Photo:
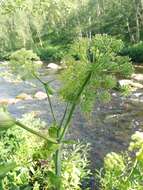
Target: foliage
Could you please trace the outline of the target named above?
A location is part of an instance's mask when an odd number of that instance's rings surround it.
[[[5,130],[6,130],[14,125],[15,125],[15,123],[9,113],[6,112],[5,113],[1,107],[0,109],[2,109],[2,111],[0,111],[0,131]]]
[[[22,50],[19,50],[13,53],[12,54],[10,57],[10,64],[12,71],[16,74],[20,75],[22,79],[24,79],[34,77],[34,75],[38,73],[38,69],[40,68],[41,64],[41,62],[36,62],[40,59],[39,58],[35,53],[34,54],[32,50],[20,49]]]
[[[90,175],[90,170],[88,169],[89,163],[88,158],[89,148],[89,144],[86,145],[82,144],[75,144],[69,149],[70,148],[65,149],[63,156],[63,163],[62,176],[63,180],[62,181],[63,185],[63,189],[74,190],[76,190],[81,189],[81,179],[87,180],[87,179]]]
[[[133,61],[137,63],[142,63],[143,61],[143,42],[140,42],[138,43],[125,48],[121,51],[121,55],[125,55],[129,56],[132,60]]]
[[[143,172],[142,174],[143,164],[143,159],[142,161],[143,155],[143,133],[137,131],[136,133],[132,135],[132,140],[129,147],[128,151],[122,154],[112,153],[107,154],[105,158],[104,159],[104,170],[100,171],[96,176],[97,177],[98,176],[100,180],[101,185],[100,189],[105,190],[113,190],[111,189],[121,190],[119,189],[126,190],[132,189],[141,190],[142,188],[142,178]]]
[[[0,11],[0,21],[1,25],[0,36],[0,58],[6,58],[8,54],[21,48],[32,49],[43,59],[49,60],[54,59],[61,59],[62,54],[69,46],[72,42],[80,37],[86,37],[90,38],[96,34],[104,33],[119,37],[127,42],[136,43],[143,39],[143,32],[142,28],[143,24],[143,15],[142,10],[143,4],[141,0],[122,0],[118,1],[112,0],[104,0],[99,1],[91,0],[82,0],[82,3],[78,0],[63,0],[59,1],[55,0],[25,0],[19,1],[11,0],[6,0],[1,2]],[[48,43],[50,47],[45,47],[45,43]],[[57,47],[54,46],[58,46],[60,53],[56,51]]]
[[[123,85],[123,86],[118,88],[119,92],[122,92],[120,93],[124,96],[128,96],[131,95],[131,91],[132,93],[131,89],[132,90],[130,86],[128,85]]]
[[[45,135],[41,134],[40,129],[36,131],[32,127],[28,129],[29,124],[24,125],[23,122],[19,122],[15,120],[17,127],[9,128],[9,121],[12,126],[10,118],[6,116],[7,123],[6,124],[7,131],[3,131],[1,137],[3,142],[2,147],[2,151],[9,151],[1,156],[2,162],[4,162],[11,158],[16,160],[19,164],[24,163],[24,167],[19,166],[14,173],[10,174],[3,180],[1,184],[3,189],[17,189],[21,186],[21,189],[30,189],[51,188],[62,189],[64,184],[65,188],[72,188],[63,179],[63,167],[74,174],[66,174],[66,180],[68,179],[72,185],[73,189],[79,188],[82,166],[73,162],[67,162],[69,166],[64,166],[64,162],[62,155],[62,149],[65,142],[64,139],[70,125],[72,117],[78,103],[85,113],[90,113],[94,106],[94,101],[99,101],[106,102],[110,100],[110,90],[116,86],[116,78],[123,76],[128,77],[134,71],[129,58],[120,56],[120,52],[123,47],[123,42],[105,34],[108,34],[119,37],[127,42],[136,43],[142,40],[143,12],[142,13],[143,4],[141,0],[119,0],[121,1],[109,0],[96,1],[94,0],[58,0],[6,0],[1,2],[0,11],[0,21],[1,25],[0,34],[0,58],[6,58],[10,55],[10,63],[13,73],[17,74],[24,80],[35,76],[43,86],[47,95],[47,98],[53,119],[48,130],[44,130]],[[63,85],[60,91],[63,100],[67,102],[67,107],[60,122],[57,121],[50,96],[53,95],[50,85],[50,81],[42,81],[38,73],[39,67],[38,56],[46,60],[61,60],[63,56],[66,67],[62,74]],[[21,135],[21,132],[17,132],[18,126],[30,132],[26,137]],[[14,147],[9,149],[5,143],[13,136]],[[113,159],[115,163],[122,159],[120,155],[112,154]],[[76,159],[80,159],[80,154],[75,154]],[[110,162],[110,155],[107,160]],[[35,142],[29,143],[30,140]],[[9,135],[7,141],[7,133]],[[22,146],[19,145],[22,141]],[[116,171],[119,168],[115,167]],[[68,52],[67,56],[64,55]],[[122,171],[118,170],[118,173]]]
[[[54,183],[58,183],[60,182],[53,172],[54,168],[52,159],[48,159],[48,155],[45,150],[45,154],[42,154],[43,150],[44,143],[40,141],[37,137],[30,134],[17,127],[13,129],[9,129],[5,132],[1,132],[0,147],[1,154],[0,157],[1,162],[5,163],[10,162],[14,160],[18,166],[15,169],[10,166],[14,165],[9,165],[11,171],[1,180],[1,184],[0,188],[3,189],[15,190],[22,189],[34,189],[38,190],[42,188],[43,189],[51,189],[55,187]],[[62,179],[63,189],[76,189],[74,190],[80,189],[81,180],[88,176],[89,172],[87,168],[89,164],[87,157],[87,154],[89,150],[89,147],[81,144],[75,145],[70,148],[66,148],[63,154]],[[29,126],[34,129],[36,128],[39,129],[39,127],[44,130],[46,124],[39,119],[35,117],[35,113],[30,113],[24,115],[22,119],[20,119],[23,123]],[[40,152],[40,157],[38,156]]]
[[[52,51],[50,48],[45,47],[44,42],[50,41],[53,51],[55,51],[54,47],[56,42],[59,46],[64,45],[70,42],[72,38],[71,36],[75,36],[77,35],[72,33],[69,29],[67,31],[65,26],[67,22],[66,18],[67,19],[70,15],[73,10],[76,10],[76,5],[78,1],[73,2],[71,1],[66,4],[66,1],[46,0],[38,1],[40,0],[32,1],[34,0],[12,1],[7,0],[2,2],[0,8],[1,33],[0,50],[0,54],[3,59],[3,52],[7,52],[10,53],[19,49],[23,48],[37,50],[36,52],[41,51],[47,52],[47,50]],[[51,51],[50,56],[56,56]],[[44,55],[43,58],[49,59],[48,56]],[[55,57],[60,57],[59,55]],[[71,35],[68,34],[71,33]]]
[[[91,111],[93,106],[96,99],[103,101],[109,101],[110,99],[109,89],[115,88],[116,84],[116,76],[122,75],[123,76],[129,76],[133,72],[133,68],[130,61],[129,57],[122,57],[117,54],[123,48],[123,43],[121,40],[117,40],[107,35],[96,35],[92,40],[88,39],[81,39],[73,44],[70,54],[70,56],[66,57],[64,62],[68,68],[63,72],[62,76],[63,84],[64,84],[61,90],[61,94],[64,100],[71,102],[74,101],[75,95],[76,97],[78,93],[78,89],[80,89],[86,76],[90,72],[92,73],[89,82],[88,80],[88,84],[84,89],[80,99],[80,103],[84,111],[87,112]]]
[[[84,172],[88,163],[86,157],[82,163],[82,155],[75,149],[72,153],[65,157],[63,157],[64,152],[63,150],[64,144],[72,142],[65,141],[65,136],[70,126],[71,120],[77,105],[79,103],[84,111],[84,112],[89,113],[91,112],[95,101],[99,100],[103,102],[110,100],[110,90],[116,86],[116,77],[121,76],[129,76],[133,72],[133,68],[128,57],[122,57],[117,54],[123,46],[123,42],[105,34],[103,35],[96,35],[92,39],[84,38],[80,39],[74,43],[69,53],[65,58],[65,64],[66,66],[62,73],[62,78],[63,83],[60,93],[61,97],[69,104],[65,110],[60,122],[58,122],[55,114],[51,99],[51,95],[53,95],[53,91],[50,86],[50,81],[43,81],[38,74],[38,67],[35,62],[38,58],[32,51],[23,49],[17,51],[11,55],[10,65],[13,71],[18,74],[23,78],[35,77],[43,86],[45,90],[51,113],[53,119],[48,130],[44,129],[44,135],[41,129],[37,130],[31,128],[27,122],[25,125],[24,121],[20,121],[14,120],[16,125],[27,131],[32,137],[27,136],[28,140],[28,144],[24,142],[24,146],[16,152],[17,157],[14,158],[21,165],[22,163],[30,169],[30,178],[26,171],[26,182],[23,183],[29,185],[36,189],[43,187],[51,189],[56,189],[61,190],[66,188],[70,189],[80,189],[80,179],[85,175]],[[35,144],[31,142],[29,143],[35,136],[39,139],[34,140]],[[4,183],[9,183],[9,180],[5,178]],[[76,162],[75,158],[80,160],[81,163]],[[19,185],[24,185],[21,181]],[[30,163],[32,161],[32,168],[30,164]],[[68,164],[64,166],[64,162]],[[64,179],[68,180],[68,184]],[[19,170],[20,176],[22,173]],[[29,145],[31,150],[29,152]],[[26,141],[25,137],[23,141]],[[13,157],[15,156],[10,154]]]
[[[35,51],[40,58],[41,60],[48,61],[60,61],[64,56],[66,49],[65,47],[57,46],[59,45],[54,45],[44,44],[43,47],[40,47],[37,49]]]

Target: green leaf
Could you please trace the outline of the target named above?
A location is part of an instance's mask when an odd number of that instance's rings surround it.
[[[56,188],[61,189],[59,188],[61,185],[61,178],[56,175],[51,171],[49,171],[48,170],[47,175],[51,184],[53,184]]]
[[[55,126],[53,126],[48,129],[49,135],[49,136],[53,138],[57,138],[58,128]]]
[[[1,164],[0,167],[0,178],[4,177],[10,170],[12,170],[17,166],[15,162],[12,162],[10,163]]]
[[[11,117],[9,113],[5,111],[1,108],[0,111],[0,130],[6,130],[13,126],[14,124],[15,126],[15,120]]]
[[[58,150],[60,145],[59,144],[47,143],[46,147],[49,155],[53,154]]]
[[[49,142],[47,143],[46,141],[45,143],[42,147],[37,150],[36,151],[33,155],[33,159],[38,160],[36,159],[40,160],[38,159],[44,159],[51,158],[59,148],[59,144],[54,144]]]

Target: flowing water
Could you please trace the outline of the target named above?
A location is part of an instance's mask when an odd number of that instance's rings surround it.
[[[137,130],[142,130],[143,120],[143,90],[141,89],[133,93],[130,97],[126,98],[122,96],[116,92],[112,92],[112,99],[110,103],[103,105],[96,103],[95,108],[92,114],[92,116],[89,121],[82,115],[79,109],[77,109],[73,117],[72,127],[71,128],[67,138],[72,138],[76,140],[78,139],[86,143],[91,143],[91,158],[92,166],[96,167],[100,166],[105,155],[110,152],[119,152],[126,149],[128,147],[131,135]],[[19,94],[24,93],[32,97],[38,92],[44,91],[42,87],[38,81],[34,80],[30,80],[27,82],[19,82],[14,80],[10,80],[9,77],[4,77],[0,76],[0,103],[4,102],[7,100],[11,101],[12,103],[9,103],[8,108],[12,115],[18,118],[22,116],[22,114],[33,111],[42,119],[46,121],[48,126],[52,120],[50,113],[49,106],[46,100],[38,98],[32,98],[22,99],[18,101],[13,103],[15,99]],[[41,71],[42,79],[46,81],[55,79],[51,84],[53,88],[57,91],[60,85],[58,78],[58,74],[48,71],[45,66]],[[59,120],[63,114],[64,110],[64,103],[60,103],[58,96],[57,96],[55,92],[55,96],[51,97],[58,120]],[[1,63],[0,70],[0,75],[4,75],[4,72],[8,71],[8,67]]]

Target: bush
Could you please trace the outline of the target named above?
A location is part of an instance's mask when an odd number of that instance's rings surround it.
[[[47,190],[49,189],[51,190],[55,188],[55,184],[60,182],[57,177],[54,173],[55,168],[52,160],[48,156],[48,152],[44,149],[45,145],[43,141],[39,140],[38,136],[34,136],[30,133],[28,133],[24,130],[17,127],[15,127],[6,131],[0,133],[0,152],[1,150],[0,159],[1,163],[6,163],[15,160],[15,161],[19,167],[17,167],[7,174],[4,178],[0,179],[0,189],[3,190],[7,189],[10,190],[38,190],[43,189]],[[89,162],[87,158],[87,154],[89,150],[89,145],[84,145],[79,143],[79,144],[71,146],[69,149],[65,147],[65,151],[63,153],[62,179],[61,177],[62,182],[63,190],[80,190],[80,187],[82,179],[88,177],[90,172],[88,169]],[[38,130],[46,130],[46,123],[35,117],[35,112],[26,114],[19,120],[30,127],[30,128]]]
[[[143,177],[143,132],[137,132],[133,135],[132,136],[132,140],[129,147],[128,151],[121,154],[114,153],[114,152],[107,154],[105,158],[104,159],[104,169],[99,172],[97,172],[96,177],[101,180],[100,181],[101,185],[100,189],[103,190],[142,190],[143,186],[142,175]]]
[[[40,58],[41,60],[48,61],[59,61],[64,57],[65,53],[67,50],[67,48],[63,46],[60,46],[52,44],[45,43],[44,45],[43,43],[43,47],[39,47],[36,49],[35,50],[35,51]]]
[[[132,60],[133,61],[137,63],[142,63],[143,61],[143,42],[142,42],[135,44],[131,46],[124,48],[121,52],[122,55],[126,55],[130,57]]]
[[[0,61],[7,60],[8,60],[11,53],[12,52],[0,51]]]

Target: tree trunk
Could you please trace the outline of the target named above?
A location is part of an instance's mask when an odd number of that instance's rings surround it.
[[[135,8],[135,13],[136,27],[136,42],[139,42],[140,40],[140,28],[139,15],[139,10],[140,6],[139,8],[140,5],[139,0],[135,0],[134,2]]]
[[[135,39],[133,34],[132,34],[129,22],[129,19],[127,17],[127,26],[129,37],[131,42],[135,43]]]

